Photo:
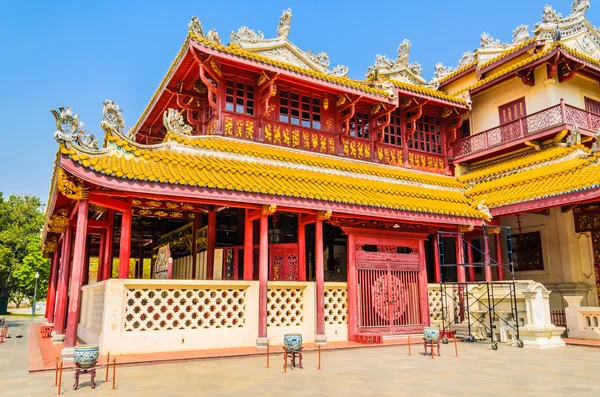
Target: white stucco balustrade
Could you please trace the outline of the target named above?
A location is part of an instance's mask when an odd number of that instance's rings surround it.
[[[111,279],[82,287],[82,301],[78,337],[85,343],[99,344],[101,354],[128,354],[240,347],[254,347],[258,333],[259,311],[258,301],[259,281],[197,280],[147,280]],[[283,345],[283,335],[287,333],[301,333],[306,343],[314,342],[316,333],[316,299],[314,282],[269,282],[267,297],[267,334],[272,345]],[[347,283],[325,283],[325,330],[329,341],[347,340]]]
[[[568,305],[565,309],[565,313],[566,317],[568,334],[570,338],[594,340],[600,340],[600,307],[583,307],[579,305],[584,296],[573,296],[569,297],[564,297]]]

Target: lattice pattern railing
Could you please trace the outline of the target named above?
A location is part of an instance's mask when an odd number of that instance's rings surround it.
[[[326,285],[324,293],[325,294],[324,301],[324,319],[326,324],[337,325],[347,324],[347,289],[344,287],[338,287],[328,288]]]
[[[438,321],[442,321],[442,293],[438,286],[438,289],[429,289],[428,293],[429,309],[430,322]]]
[[[600,115],[593,113],[589,111],[565,104],[561,100],[560,104],[526,116],[516,120],[470,136],[458,140],[453,144],[455,157],[459,157],[482,150],[554,127],[563,124],[568,124],[592,131],[597,131],[600,127]]]
[[[304,307],[303,288],[269,288],[267,296],[267,325],[270,327],[275,327],[298,326],[302,325],[304,318]]]
[[[126,332],[141,331],[156,331],[202,329],[231,328],[240,328],[245,325],[246,291],[242,288],[162,289],[161,288],[141,289],[127,289],[124,328]]]

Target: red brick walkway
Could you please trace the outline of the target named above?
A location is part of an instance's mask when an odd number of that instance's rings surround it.
[[[259,350],[254,347],[201,350],[178,352],[166,352],[139,354],[117,355],[117,364],[135,365],[164,363],[168,362],[187,361],[216,358],[223,358],[266,355],[266,350]],[[40,324],[29,324],[29,372],[38,372],[55,370],[56,356],[60,357],[64,344],[53,344],[52,338],[41,338]],[[407,345],[407,339],[384,340],[382,345],[367,345],[354,342],[329,342],[322,350],[335,350],[396,345]],[[411,345],[414,352],[422,346],[422,339],[414,338]],[[283,346],[270,346],[270,353],[275,354],[281,354]],[[304,344],[304,350],[308,352],[317,350],[317,346],[313,344]],[[105,364],[107,356],[99,356],[99,364]],[[64,363],[63,368],[73,368],[73,363]]]

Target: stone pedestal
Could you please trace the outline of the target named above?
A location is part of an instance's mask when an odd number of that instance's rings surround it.
[[[66,336],[65,334],[56,334],[56,331],[52,331],[52,340],[53,344],[60,344],[64,343]]]
[[[269,338],[267,337],[258,337],[256,340],[256,344],[258,349],[267,349],[267,347],[269,343]]]
[[[315,341],[317,345],[324,346],[326,346],[327,338],[327,336],[325,335],[316,335],[315,337]]]
[[[74,362],[74,347],[64,347],[61,352],[61,356],[64,362]]]
[[[565,329],[564,327],[557,327],[551,323],[549,299],[550,293],[541,283],[535,282],[530,284],[522,293],[525,299],[526,311],[526,324],[519,329],[520,333],[520,337],[525,347],[549,348],[565,346],[565,342],[562,340],[561,336]]]

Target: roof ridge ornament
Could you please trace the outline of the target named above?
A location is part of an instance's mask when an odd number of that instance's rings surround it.
[[[52,109],[51,112],[54,116],[56,121],[56,130],[54,134],[54,137],[56,141],[62,144],[67,144],[67,143],[81,147],[83,149],[95,151],[99,150],[98,141],[94,135],[87,133],[83,123],[79,119],[79,115],[73,112],[70,106],[65,107],[59,106],[58,109]]]
[[[487,221],[491,221],[493,217],[488,206],[485,204],[486,200],[484,199],[477,204],[477,210],[484,214],[485,218]]]
[[[252,43],[255,43],[259,41],[264,40],[264,34],[260,30],[256,32],[252,29],[246,26],[241,26],[237,32],[231,30],[230,38],[230,42],[238,46],[240,41],[248,41]]]
[[[519,44],[526,41],[531,38],[529,31],[529,26],[525,24],[521,24],[515,28],[513,32],[512,39],[513,44]]]
[[[376,58],[374,64],[369,67],[365,75],[366,79],[373,81],[377,80],[381,77],[388,79],[393,79],[411,84],[426,86],[426,80],[421,76],[422,72],[422,67],[420,63],[416,62],[409,63],[409,57],[412,44],[409,39],[404,39],[399,45],[397,51],[397,56],[395,60],[390,59],[387,55],[376,54]]]
[[[292,12],[291,8],[286,9],[288,10],[283,10],[279,20],[279,24],[277,30],[277,38],[283,38],[287,39],[288,35],[289,35],[292,17]]]
[[[568,147],[570,147],[578,145],[581,143],[581,134],[579,129],[578,126],[573,126],[573,127],[566,139],[567,148]]]
[[[132,140],[135,138],[131,129],[126,133],[122,131],[125,127],[125,120],[123,116],[123,110],[113,100],[108,99],[103,102],[103,117],[100,125],[107,135],[115,135]]]
[[[193,15],[188,24],[188,32],[196,35],[200,37],[204,37],[204,34],[202,25],[198,17],[194,16]]]
[[[167,130],[167,131],[176,133],[184,135],[192,135],[193,131],[193,127],[185,123],[182,115],[176,110],[172,108],[170,108],[164,112],[163,119],[163,123]]]

